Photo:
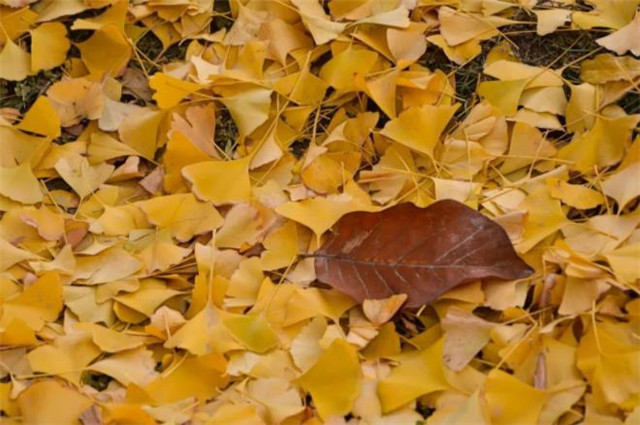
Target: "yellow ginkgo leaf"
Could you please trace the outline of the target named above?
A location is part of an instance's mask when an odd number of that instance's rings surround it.
[[[304,410],[299,393],[288,380],[282,377],[272,377],[268,378],[260,378],[254,381],[249,382],[247,389],[248,394],[255,400],[266,407],[270,418],[272,418],[274,423],[282,423],[285,419],[297,414]]]
[[[290,353],[297,367],[304,373],[315,364],[324,351],[320,345],[320,341],[327,329],[327,322],[325,318],[321,316],[317,316],[301,329],[291,343]]]
[[[28,31],[34,24],[39,14],[27,7],[24,7],[20,9],[3,9],[2,13],[0,13],[0,24],[5,31],[0,31],[0,44],[3,45],[6,43],[7,37],[12,40],[16,40],[20,36]]]
[[[432,43],[441,48],[450,60],[459,65],[463,65],[481,53],[482,49],[479,41],[475,39],[470,40],[461,44],[454,46],[449,46],[441,34],[434,34],[426,38],[431,43]]]
[[[620,55],[624,55],[628,51],[629,51],[636,56],[640,56],[640,37],[637,36],[640,34],[640,14],[636,13],[635,18],[628,24],[617,31],[605,37],[600,38],[596,40],[596,43]]]
[[[616,200],[620,209],[624,209],[629,202],[638,196],[640,196],[640,163],[636,162],[617,172],[603,182],[602,183],[602,189],[604,194]]]
[[[139,154],[129,146],[117,140],[106,133],[99,131],[91,134],[89,146],[87,148],[88,157],[90,164],[99,164],[111,159],[128,156],[134,156]]]
[[[524,79],[528,82],[525,88],[529,89],[541,87],[562,87],[563,81],[559,71],[547,68],[534,66],[515,61],[510,58],[494,60],[486,65],[483,72],[485,74],[503,81],[512,81]]]
[[[0,338],[3,346],[11,347],[15,347],[36,345],[38,342],[34,330],[29,327],[25,322],[18,318],[11,318],[11,319],[2,324],[2,328],[0,331]]]
[[[324,44],[336,38],[346,27],[346,23],[333,22],[330,17],[325,12],[321,4],[316,0],[292,0],[292,3],[297,7],[300,12],[301,18],[303,22],[313,37],[316,44],[319,45]]]
[[[40,96],[29,109],[22,120],[15,128],[26,131],[49,137],[54,139],[60,136],[61,132],[61,123],[57,112],[53,107],[48,97]]]
[[[31,74],[31,55],[21,48],[11,40],[8,40],[0,53],[0,78],[5,80],[14,81],[21,81]]]
[[[233,349],[240,349],[243,347],[233,339],[222,323],[222,320],[218,312],[210,305],[208,305],[186,323],[166,341],[164,346],[167,348],[172,348],[176,347],[184,349],[195,355],[204,355],[212,353],[224,353]]]
[[[261,33],[269,42],[267,48],[282,65],[285,65],[288,54],[293,50],[312,47],[312,41],[304,31],[299,28],[284,21],[276,18],[277,19],[271,19],[264,23],[261,29]]]
[[[360,392],[361,371],[355,349],[343,339],[335,339],[312,367],[303,375],[299,379],[300,385],[311,394],[312,399],[319,416],[324,419],[337,415],[344,416],[350,412],[356,399]]]
[[[16,264],[20,262],[25,260],[37,258],[38,256],[29,251],[21,249],[13,245],[7,241],[4,237],[0,237],[0,271],[4,271]]]
[[[104,2],[110,6],[107,10],[97,16],[89,18],[79,18],[74,20],[71,29],[74,30],[97,30],[103,26],[111,24],[118,25],[123,29],[129,5],[127,0],[108,0]],[[95,5],[98,7],[102,7],[102,5]]]
[[[417,354],[402,361],[399,366],[392,370],[391,374],[378,383],[378,393],[382,406],[383,412],[389,412],[414,400],[419,396],[437,391],[446,390],[451,388],[445,377],[443,369],[443,338]]]
[[[377,53],[364,49],[358,49],[348,48],[336,55],[324,65],[320,71],[319,76],[327,83],[339,91],[345,91],[355,89],[354,80],[354,75],[358,74],[366,76],[374,65],[378,57]]]
[[[65,62],[67,53],[71,46],[69,39],[67,37],[67,31],[65,26],[59,22],[48,22],[40,25],[31,32],[32,41],[31,48],[31,71],[35,73],[44,70],[48,70],[56,67]]]
[[[396,118],[396,96],[397,80],[399,72],[398,70],[392,70],[390,72],[369,80],[365,84],[366,92],[372,99],[382,110],[385,114],[391,118]]]
[[[152,279],[144,279],[140,281],[140,287],[136,292],[121,294],[114,298],[115,301],[145,316],[150,317],[155,311],[158,308],[168,300],[180,294],[181,292],[168,288],[164,282]],[[109,279],[110,282],[117,279]]]
[[[474,315],[456,307],[452,307],[447,310],[446,316],[442,318],[441,324],[444,335],[443,360],[446,365],[451,369],[455,371],[461,371],[482,348],[489,342],[492,329],[496,326],[495,324],[484,320]]]
[[[484,40],[492,37],[498,34],[498,27],[514,23],[511,20],[497,16],[485,16],[460,10],[456,10],[447,6],[439,7],[438,17],[440,22],[440,32],[449,46],[456,46],[473,39]]]
[[[614,273],[619,280],[624,283],[632,284],[640,279],[640,269],[637,265],[637,259],[640,258],[640,243],[631,243],[608,253],[605,256]]]
[[[626,323],[620,324],[609,322],[592,324],[581,339],[576,354],[576,364],[578,368],[587,379],[593,391],[593,400],[600,411],[612,403],[620,404],[630,402],[640,390],[640,350],[637,345],[621,336],[631,331]]]
[[[297,202],[287,202],[277,207],[275,211],[282,216],[302,224],[310,228],[318,237],[330,228],[344,215],[350,212],[359,211],[373,211],[377,209],[346,193],[338,195],[331,195],[327,197],[319,197],[307,199]]]
[[[523,240],[515,246],[518,253],[524,253],[528,251],[545,238],[555,233],[568,223],[559,201],[551,197],[546,187],[540,187],[529,195],[522,205],[527,209],[528,213],[524,228]]]
[[[82,198],[86,197],[93,192],[111,176],[115,167],[107,163],[103,163],[96,165],[91,165],[86,157],[78,154],[74,155],[70,154],[63,157],[56,162],[55,168],[60,176]]]
[[[101,85],[83,78],[76,78],[55,82],[47,91],[47,95],[51,102],[53,107],[57,112],[63,127],[71,126],[76,124],[84,118],[92,119],[98,119],[102,114],[104,107],[104,97]]]
[[[214,353],[206,356],[189,356],[179,358],[176,364],[168,366],[171,373],[162,374],[143,389],[157,405],[173,403],[193,396],[200,401],[208,400],[218,393],[220,388],[224,387],[229,380],[223,376],[226,369],[226,361],[223,356]]]
[[[524,424],[533,424],[538,423],[538,419],[542,408],[548,399],[548,394],[545,392],[532,387],[520,381],[515,377],[498,369],[494,369],[488,374],[484,389],[492,424],[499,425]]]
[[[500,167],[500,172],[507,174],[531,165],[535,159],[541,159],[550,157],[556,154],[556,148],[543,135],[540,131],[528,124],[516,122],[511,133],[511,141],[506,159]]]
[[[32,172],[30,163],[28,161],[14,167],[0,167],[0,194],[16,201],[26,204],[34,204],[43,200],[43,194],[39,182]]]
[[[558,28],[566,23],[570,19],[571,11],[569,10],[559,8],[557,9],[549,9],[535,10],[534,12],[537,18],[537,22],[536,31],[538,35],[543,36],[555,32]]]
[[[45,425],[53,423],[61,425],[72,425],[77,424],[82,413],[90,407],[93,403],[91,399],[68,387],[62,385],[55,380],[48,379],[34,383],[19,394],[18,401],[18,406],[22,414],[23,423],[33,425]]]
[[[167,143],[165,155],[163,157],[163,162],[166,173],[163,180],[163,185],[165,190],[170,193],[175,193],[187,191],[187,184],[184,179],[181,172],[185,166],[202,162],[210,161],[211,157],[195,146],[184,134],[179,131],[173,131]]]
[[[602,194],[592,189],[579,185],[570,184],[558,178],[547,178],[547,184],[551,197],[561,200],[564,204],[580,209],[590,209],[602,204],[605,200]]]
[[[153,97],[161,109],[169,109],[177,105],[186,97],[204,88],[202,85],[195,83],[178,79],[169,75],[160,72],[153,75],[149,81],[149,86],[155,90]]]
[[[326,82],[312,73],[306,67],[300,72],[291,74],[281,79],[274,85],[274,89],[279,92],[288,97],[293,101],[300,105],[318,105],[323,99],[328,86]]]
[[[21,220],[28,225],[36,228],[40,236],[45,240],[54,241],[61,239],[65,233],[65,222],[64,217],[48,208],[46,206],[42,206],[38,209],[32,208],[24,208],[20,215]]]
[[[216,229],[222,225],[223,219],[217,211],[210,203],[198,201],[192,193],[180,194],[159,197],[136,203],[136,204],[146,215],[150,223],[160,228],[169,230],[174,237],[181,242],[185,242],[189,240],[194,236]]]
[[[525,79],[498,81],[485,81],[479,84],[477,93],[507,116],[513,116],[517,111],[518,106],[524,88],[527,84],[528,80]]]
[[[63,307],[62,284],[59,274],[55,272],[47,272],[32,284],[27,287],[20,295],[9,302],[4,307],[5,315],[9,311],[36,331],[41,329],[45,322],[54,321],[58,316]]]
[[[93,343],[89,334],[81,332],[73,332],[69,334],[57,336],[53,342],[45,345],[41,345],[28,353],[26,357],[33,371],[59,376],[73,384],[79,386],[84,367],[97,358],[101,353],[100,349]]]
[[[270,90],[258,87],[253,87],[237,91],[234,93],[229,93],[220,101],[224,104],[231,114],[239,132],[239,137],[242,138],[250,134],[268,119],[271,105],[271,97],[272,91]]]
[[[93,342],[103,351],[110,353],[114,353],[137,348],[144,344],[146,339],[144,336],[128,334],[111,329],[92,323],[77,323],[74,328],[91,333]]]
[[[120,74],[127,64],[132,54],[133,50],[129,42],[121,29],[116,25],[105,25],[99,29],[87,40],[77,45],[80,51],[82,60],[90,72],[100,74],[104,73],[112,76],[116,76]]]
[[[269,324],[259,316],[253,315],[229,315],[224,317],[223,322],[229,332],[235,339],[249,350],[258,353],[263,353],[275,347],[279,341],[275,333]]]
[[[413,24],[410,28],[403,30],[391,28],[387,29],[386,39],[390,51],[399,68],[403,69],[415,62],[423,55],[426,50],[427,46],[426,40],[424,34],[425,26],[417,24]]]
[[[251,193],[251,186],[249,178],[249,165],[250,157],[246,157],[241,159],[229,161],[212,161],[202,162],[186,166],[182,170],[182,174],[192,185],[193,193],[199,198],[211,202],[216,205],[241,202],[249,200]]]
[[[81,0],[68,0],[63,2],[53,1],[47,1],[39,11],[37,22],[45,22],[53,20],[60,17],[72,15],[80,13],[90,8],[90,5]]]
[[[153,159],[156,151],[161,144],[162,139],[160,135],[160,131],[162,127],[162,123],[165,117],[165,113],[154,108],[140,109],[136,114],[129,115],[125,118],[118,129],[118,133],[122,142],[127,145],[146,158]]]
[[[623,156],[625,147],[631,136],[632,131],[640,121],[640,115],[626,115],[615,118],[598,117],[591,129],[582,134],[575,136],[571,142],[559,150],[558,158],[573,161],[572,167],[581,172],[591,172],[594,166],[605,167],[617,163]]]
[[[267,424],[258,413],[258,409],[255,405],[247,404],[227,404],[219,407],[208,421],[210,425],[261,425],[267,425]]]
[[[109,423],[119,424],[124,422],[133,425],[153,425],[158,424],[150,413],[153,411],[153,407],[149,409],[149,413],[143,409],[141,405],[123,403],[124,404],[112,404],[107,407],[108,412],[105,416],[105,420],[109,421]],[[179,420],[180,417],[178,412],[171,417]],[[158,410],[162,410],[164,408],[159,406]]]
[[[185,257],[191,253],[191,249],[182,247],[175,244],[170,238],[166,232],[159,232],[153,235],[154,240],[148,245],[138,254],[138,258],[144,263],[146,272],[151,273],[160,270],[167,270],[174,266],[179,264],[183,261]]]
[[[156,362],[153,358],[153,352],[142,347],[135,349],[121,352],[94,363],[87,367],[87,369],[105,374],[115,379],[124,385],[134,384],[142,387],[154,380],[159,375],[155,370]]]
[[[243,202],[235,205],[231,208],[225,217],[224,224],[216,231],[215,246],[222,248],[228,248],[245,249],[256,244],[264,234],[264,220],[262,215],[264,211],[261,211],[260,206]]]
[[[619,29],[628,24],[632,19],[636,12],[638,3],[635,0],[619,2],[614,0],[592,0],[591,4],[595,5],[594,9],[587,12],[579,11],[572,12],[572,20],[579,28],[586,29],[597,27],[601,27]]]
[[[433,150],[440,140],[440,136],[455,112],[458,108],[458,105],[442,105],[438,106],[430,105],[425,105],[421,107],[412,107],[404,111],[395,119],[388,122],[380,133],[414,150],[429,156],[433,156]]]
[[[292,263],[297,256],[298,252],[298,243],[299,243],[297,226],[294,222],[288,221],[286,223],[270,232],[264,239],[262,243],[265,249],[260,258],[262,266],[265,270],[276,270],[280,268],[285,267]]]

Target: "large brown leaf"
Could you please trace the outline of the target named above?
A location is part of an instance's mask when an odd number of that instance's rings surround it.
[[[516,279],[530,276],[533,270],[516,254],[506,233],[501,227],[480,213],[456,201],[442,200],[422,209],[408,203],[398,205],[380,212],[357,212],[348,214],[341,218],[334,228],[334,232],[315,255],[315,268],[318,279],[349,295],[357,301],[385,298],[398,293],[408,294],[407,307],[417,307],[431,302],[447,291],[461,284],[484,278]]]

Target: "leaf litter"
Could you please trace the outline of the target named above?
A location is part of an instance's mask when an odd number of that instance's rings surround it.
[[[639,257],[640,114],[630,109],[640,81],[639,1],[625,0],[550,3],[537,1],[319,0],[136,0],[4,0],[0,6],[0,74],[3,97],[0,113],[0,406],[6,424],[354,424],[634,424],[640,421]],[[378,278],[375,265],[350,278],[337,277],[322,267],[346,253],[331,251],[336,239],[352,249],[366,239],[366,224],[393,215],[385,231],[402,246],[386,245],[386,257],[399,259],[412,243],[425,245],[415,253],[424,259],[448,252],[421,231],[431,223],[417,219],[430,211],[443,222],[434,231],[453,240],[473,236],[473,222],[491,229],[474,243],[492,268],[509,261],[514,270],[446,277],[448,284],[436,291],[425,276],[413,276],[407,291],[394,278]],[[568,49],[546,63],[522,62],[512,39],[525,32],[537,43],[570,31],[590,35],[597,44],[568,59]],[[470,246],[458,251],[455,260],[476,259]],[[360,277],[370,292],[353,292]],[[392,290],[370,291],[390,283]]]

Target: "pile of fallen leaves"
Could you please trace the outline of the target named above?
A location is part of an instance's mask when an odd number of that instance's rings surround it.
[[[404,425],[425,424],[640,424],[640,207],[639,115],[624,110],[619,101],[640,93],[640,0],[268,0],[42,0],[3,0],[0,9],[0,77],[8,88],[48,72],[52,77],[24,109],[0,108],[0,405],[3,424],[320,424]],[[483,279],[460,286],[419,308],[401,310],[402,294],[361,303],[315,279],[314,255],[340,218],[353,211],[375,211],[408,201],[422,208],[440,199],[453,199],[478,210],[505,229],[518,254],[535,270],[530,277],[514,280]],[[522,63],[506,31],[513,29],[539,38],[558,31],[596,33],[598,47],[569,62]],[[481,63],[472,96],[461,98],[455,74],[469,63]],[[151,58],[139,45],[151,37],[161,43],[160,55]],[[433,52],[449,67],[432,67],[423,59]],[[410,238],[412,227],[398,222],[396,232]]]

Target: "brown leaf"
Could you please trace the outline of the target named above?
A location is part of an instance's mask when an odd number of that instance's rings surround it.
[[[315,266],[318,279],[349,295],[359,302],[369,299],[387,298],[394,294],[405,293],[409,296],[406,307],[417,307],[433,301],[440,295],[457,286],[470,281],[486,278],[517,279],[529,276],[533,271],[515,252],[505,231],[490,219],[459,202],[450,200],[442,200],[422,209],[408,203],[395,206],[380,212],[353,212],[342,217],[335,226],[335,231],[315,254],[316,260]]]

